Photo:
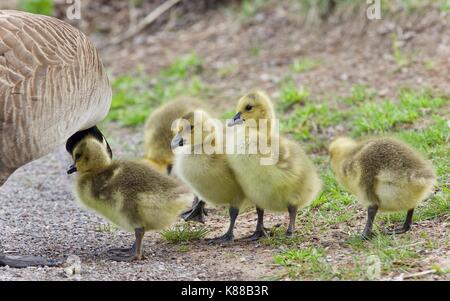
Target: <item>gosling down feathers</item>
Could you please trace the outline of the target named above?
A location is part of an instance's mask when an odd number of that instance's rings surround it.
[[[229,227],[226,233],[222,236],[210,240],[210,242],[225,243],[231,242],[234,238],[233,231],[236,219],[239,213],[240,208],[244,202],[244,195],[242,190],[229,166],[226,155],[222,154],[209,154],[205,151],[205,147],[218,143],[215,133],[212,127],[212,119],[206,112],[199,110],[185,116],[178,123],[175,129],[175,135],[172,141],[172,148],[176,150],[174,169],[176,174],[193,189],[194,193],[201,199],[216,205],[224,205],[229,207],[230,221]],[[196,140],[196,136],[200,136],[200,139]]]
[[[195,99],[185,97],[169,101],[151,113],[146,122],[144,129],[144,157],[156,170],[170,174],[173,166],[174,156],[171,146],[171,141],[173,137],[173,133],[172,128],[173,122],[191,112],[201,108],[201,103]]]
[[[76,145],[73,151],[74,164],[68,172],[79,172],[76,184],[76,192],[78,200],[83,204],[125,230],[135,233],[135,242],[130,249],[114,249],[109,251],[112,260],[123,261],[139,260],[143,258],[142,240],[146,231],[164,229],[174,223],[181,212],[189,206],[189,190],[179,184],[173,179],[154,170],[146,164],[138,161],[112,161],[105,142],[102,142],[90,135],[88,135]]]
[[[163,105],[154,111],[150,115],[147,120],[144,129],[144,159],[152,166],[159,171],[164,173],[171,174],[173,166],[174,156],[171,146],[171,141],[173,137],[172,127],[174,122],[189,113],[201,108],[204,105],[194,98],[184,97],[167,102]],[[204,217],[206,214],[205,203],[195,196],[192,206],[181,215],[185,221],[195,221],[204,223]]]
[[[275,117],[273,106],[269,97],[259,90],[246,95],[239,100],[237,107],[237,112],[229,126],[243,123],[238,129],[238,137],[247,150],[253,142],[248,138],[252,136],[258,137],[258,141],[265,140],[269,146],[276,145],[273,143],[279,142],[279,157],[269,164],[262,164],[260,160],[266,156],[260,153],[254,154],[229,154],[230,165],[247,198],[256,205],[258,218],[255,233],[248,239],[256,240],[266,235],[263,223],[264,210],[279,211],[289,211],[290,220],[286,235],[291,236],[294,232],[297,210],[307,206],[315,199],[321,188],[321,182],[314,166],[299,144],[278,135],[272,123]],[[267,131],[265,134],[260,126],[259,120],[267,120]]]
[[[388,234],[397,234],[407,232],[411,227],[414,208],[431,193],[436,180],[436,175],[431,163],[405,143],[393,138],[373,138],[356,141],[349,138],[341,137],[332,142],[329,147],[329,151],[331,158],[331,166],[339,183],[356,196],[361,204],[368,209],[368,219],[362,235],[362,239],[369,239],[373,236],[372,227],[377,211],[407,211],[407,216],[403,226],[398,229],[384,231]]]
[[[111,103],[111,88],[105,71],[96,49],[80,31],[64,22],[50,17],[9,10],[0,10],[0,187],[15,170],[27,163],[45,155],[64,143],[75,132],[92,128],[106,116]],[[53,262],[31,257],[11,259],[0,254],[0,265],[8,264],[12,267],[21,267],[33,265],[49,265]]]

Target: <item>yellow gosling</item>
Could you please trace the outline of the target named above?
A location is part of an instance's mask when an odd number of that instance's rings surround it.
[[[174,223],[179,215],[189,205],[189,190],[179,184],[173,179],[161,174],[145,164],[132,161],[112,161],[105,142],[101,142],[89,135],[76,144],[73,150],[73,156],[74,164],[68,172],[78,172],[79,175],[76,182],[76,197],[83,205],[99,214],[126,231],[134,232],[136,240],[131,249],[114,249],[109,251],[110,258],[117,261],[126,261],[139,260],[143,258],[143,250],[142,241],[146,231],[164,229]]]
[[[264,139],[271,146],[279,142],[279,153],[278,160],[274,160],[272,164],[263,165],[261,160],[268,156],[259,153],[243,155],[238,153],[229,155],[230,165],[247,198],[256,205],[258,219],[255,233],[248,239],[256,240],[266,235],[263,223],[264,210],[277,211],[289,211],[290,220],[286,235],[291,236],[295,229],[295,222],[297,210],[306,207],[315,199],[321,188],[321,181],[312,162],[305,153],[300,145],[281,136],[275,131],[272,121],[275,117],[273,106],[269,97],[264,92],[256,91],[246,95],[239,100],[237,107],[237,112],[229,126],[239,125],[238,136],[246,136],[241,144],[248,149],[253,142],[249,137],[258,137],[257,141]],[[260,125],[260,120],[267,120],[268,131],[264,132]]]
[[[229,207],[230,223],[228,230],[223,236],[210,240],[211,242],[222,243],[230,243],[234,238],[233,231],[236,219],[239,213],[240,208],[244,202],[244,194],[229,166],[226,155],[222,154],[208,154],[204,152],[205,147],[216,143],[215,131],[210,127],[211,118],[206,112],[198,110],[190,113],[184,117],[184,122],[181,120],[175,130],[175,136],[172,142],[172,147],[177,150],[174,167],[175,173],[194,190],[195,194],[207,202],[217,205],[224,205]],[[196,132],[201,137],[199,141],[195,140]]]
[[[331,166],[339,183],[355,195],[361,204],[368,209],[368,220],[362,235],[363,239],[369,239],[373,236],[372,227],[377,211],[407,211],[407,216],[403,226],[398,229],[384,231],[388,234],[399,234],[408,231],[411,227],[414,208],[430,194],[436,181],[435,172],[430,162],[408,145],[394,138],[372,138],[356,141],[350,138],[342,137],[333,141],[329,147],[329,151],[331,159]]]

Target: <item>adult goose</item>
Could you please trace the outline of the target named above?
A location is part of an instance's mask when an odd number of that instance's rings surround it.
[[[4,184],[10,175],[18,168],[25,164],[49,153],[69,139],[68,150],[86,135],[90,134],[102,141],[103,136],[95,125],[105,117],[111,104],[111,88],[102,63],[96,50],[85,35],[70,25],[55,18],[10,10],[0,10],[0,187]],[[0,266],[21,267],[47,265],[53,265],[58,262],[32,256],[22,256],[8,257],[0,253]]]

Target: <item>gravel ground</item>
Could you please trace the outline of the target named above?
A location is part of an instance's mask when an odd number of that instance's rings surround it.
[[[71,160],[62,148],[49,155],[25,166],[17,171],[0,190],[1,207],[0,212],[1,249],[9,255],[20,254],[30,254],[52,258],[67,258],[72,255],[78,256],[81,261],[81,273],[74,276],[68,276],[64,269],[67,265],[55,268],[38,268],[12,269],[8,267],[0,267],[0,280],[226,280],[254,280],[268,277],[272,272],[278,270],[266,260],[273,257],[274,251],[262,246],[255,254],[255,244],[236,243],[229,247],[211,246],[202,241],[189,245],[189,252],[179,252],[179,245],[168,244],[158,233],[147,233],[145,241],[145,249],[146,260],[132,263],[121,263],[108,260],[105,253],[107,249],[115,247],[126,247],[132,244],[133,235],[123,231],[109,228],[105,220],[81,207],[74,199],[71,192],[73,177],[66,176],[65,171]],[[119,140],[110,139],[117,157],[135,156],[141,146],[139,131],[133,133],[123,129],[122,134],[127,136],[127,145],[116,144]],[[211,231],[209,235],[213,236],[221,234],[227,226],[227,218],[224,210],[214,210],[209,216],[206,225]],[[249,234],[253,228],[254,218],[253,214],[243,214],[239,218],[239,228],[236,232],[237,236]],[[274,222],[269,215],[267,224],[283,221],[281,216],[275,217]]]
[[[1,206],[0,210],[1,250],[11,255],[18,254],[30,254],[53,258],[65,258],[77,256],[81,262],[81,271],[74,276],[66,274],[65,267],[13,269],[6,267],[0,267],[0,280],[266,280],[281,275],[284,270],[280,267],[273,264],[274,255],[281,251],[284,246],[272,246],[261,243],[250,243],[237,240],[232,245],[226,246],[209,245],[203,240],[187,244],[182,252],[180,245],[167,243],[159,233],[147,233],[144,246],[146,260],[130,263],[119,263],[108,260],[105,251],[110,248],[130,246],[133,240],[133,235],[120,230],[111,229],[105,220],[81,207],[74,199],[71,190],[74,175],[70,177],[64,174],[70,161],[64,150],[61,149],[18,170],[0,190]],[[331,261],[352,260],[348,256],[349,248],[344,242],[350,233],[363,228],[366,214],[362,211],[352,221],[336,225],[330,229],[317,231],[299,228],[302,238],[298,248],[307,248],[312,245],[327,248]],[[419,241],[425,233],[437,241],[443,241],[432,252],[424,251],[421,259],[416,262],[413,271],[419,272],[437,261],[441,267],[449,267],[449,256],[448,243],[444,243],[448,234],[448,223],[443,218],[415,223],[416,231],[409,233]],[[116,157],[138,157],[142,148],[141,133],[142,129],[124,129],[109,127],[104,132],[113,132],[117,135],[109,140]],[[209,231],[206,237],[213,237],[224,233],[228,225],[228,218],[225,209],[217,208],[211,210],[207,217],[205,226]],[[253,232],[256,221],[255,213],[251,211],[244,211],[237,220],[235,235],[238,239]],[[265,225],[270,228],[280,224],[287,224],[288,220],[287,214],[274,214],[268,213],[265,218]],[[399,270],[385,275],[385,279],[399,279],[403,276]],[[428,275],[421,279],[448,279],[449,274],[440,276]],[[311,215],[301,215],[298,220],[299,225],[309,220],[315,213]]]

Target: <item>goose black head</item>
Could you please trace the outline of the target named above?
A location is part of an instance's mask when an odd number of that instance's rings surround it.
[[[85,130],[79,131],[74,134],[67,140],[66,145],[66,149],[69,153],[72,157],[73,156],[73,152],[78,143],[88,136],[92,136],[93,137],[101,143],[106,143],[107,150],[111,159],[112,159],[113,155],[112,156],[112,151],[109,144],[104,136],[101,132],[97,127],[98,126],[94,126]],[[75,165],[71,165],[67,172],[69,174],[73,173],[77,171]]]

